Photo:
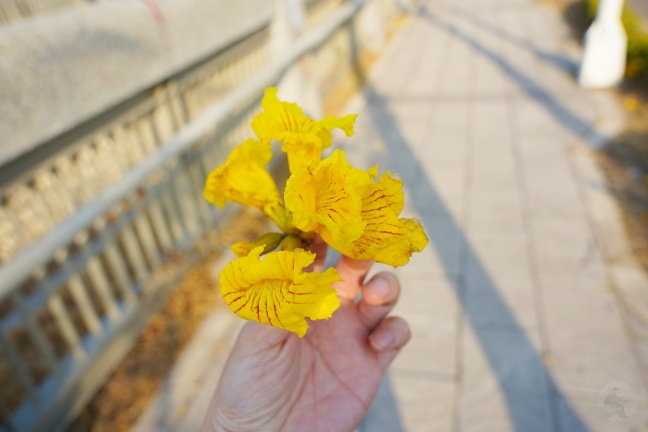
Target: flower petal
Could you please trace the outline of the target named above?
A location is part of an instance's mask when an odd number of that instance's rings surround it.
[[[328,116],[324,118],[319,122],[322,127],[327,130],[337,129],[341,129],[348,137],[354,135],[354,128],[355,122],[357,118],[357,114],[350,114],[339,118],[332,116]]]
[[[416,219],[394,218],[389,218],[379,223],[370,223],[362,236],[347,247],[337,249],[344,255],[361,260],[371,260],[396,267],[407,264],[412,254],[421,251],[426,247],[428,240],[421,225]]]
[[[357,115],[353,114],[338,118],[331,116],[326,117],[320,121],[316,121],[305,115],[302,110],[297,104],[280,101],[277,97],[277,88],[267,88],[261,103],[263,111],[254,117],[251,124],[253,130],[260,139],[265,141],[274,140],[281,142],[283,151],[287,153],[290,173],[301,167],[321,161],[321,151],[331,146],[332,140],[330,130],[338,128],[344,131],[347,136],[353,135],[353,127]]]
[[[231,152],[226,162],[212,171],[207,179],[203,193],[205,198],[210,202],[220,207],[224,206],[226,201],[232,201],[261,209],[268,206],[276,206],[281,200],[273,179],[264,167],[271,158],[270,144],[250,139],[237,147]]]
[[[406,264],[413,253],[422,251],[427,244],[428,240],[419,222],[415,219],[397,218],[403,208],[404,196],[402,190],[402,180],[393,178],[388,171],[380,179],[378,183],[374,183],[365,189],[363,194],[361,216],[366,223],[366,228],[360,237],[346,246],[333,242],[329,244],[343,254],[356,259],[365,260],[369,259],[396,267]]]
[[[361,191],[371,183],[371,179],[367,173],[351,166],[347,161],[342,151],[336,150],[332,155],[322,161],[313,170],[309,167],[299,169],[292,174],[287,182],[284,196],[287,209],[293,212],[292,224],[301,230],[307,232],[317,232],[326,241],[345,246],[360,236],[365,229],[366,223],[361,216]]]
[[[332,267],[323,273],[304,273],[303,269],[314,261],[316,255],[299,249],[293,252],[271,252],[262,260],[258,259],[264,247],[258,247],[251,251],[248,256],[236,259],[227,265],[220,274],[220,290],[230,309],[243,319],[252,320],[293,332],[302,337],[308,328],[305,318],[316,319],[328,319],[340,305],[336,291],[330,286],[341,279]]]

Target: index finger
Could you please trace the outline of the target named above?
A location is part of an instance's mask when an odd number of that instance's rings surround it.
[[[337,290],[340,300],[352,302],[355,300],[359,293],[363,282],[367,274],[373,263],[371,260],[357,260],[344,256],[342,256],[336,265],[336,269],[339,275],[344,280],[333,285],[333,287]]]

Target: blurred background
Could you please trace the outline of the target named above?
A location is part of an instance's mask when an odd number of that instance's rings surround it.
[[[625,34],[623,75],[605,90],[579,87],[583,36],[597,16],[597,0],[0,0],[0,429],[10,431],[197,430],[241,321],[232,315],[218,295],[218,272],[231,257],[230,244],[264,234],[269,224],[260,214],[231,204],[222,211],[205,202],[201,193],[207,173],[226,160],[229,150],[253,135],[249,125],[265,88],[278,85],[282,100],[298,102],[312,118],[359,112],[356,137],[336,137],[337,143],[361,169],[375,164],[401,175],[406,186],[406,215],[420,218],[430,238],[430,247],[397,272],[405,289],[398,313],[409,319],[415,337],[393,366],[360,431],[520,431],[648,431],[648,277],[648,11],[644,0],[628,0],[609,21]],[[613,387],[621,394],[628,420],[604,402]],[[270,166],[278,182],[286,178],[285,160],[277,154]]]

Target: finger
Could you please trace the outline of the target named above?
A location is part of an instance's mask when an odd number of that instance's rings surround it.
[[[335,284],[332,286],[338,291],[338,297],[343,301],[354,301],[358,295],[361,286],[373,262],[369,260],[355,260],[342,255],[336,266],[336,270],[343,281]]]
[[[313,263],[303,271],[311,272],[309,271],[321,272],[324,266],[327,254],[328,247],[326,243],[317,235],[313,240],[312,244],[306,249],[313,253],[317,255]]]
[[[384,272],[376,275],[368,282],[362,286],[362,298],[357,306],[359,315],[364,324],[369,330],[373,330],[388,314],[392,309],[396,303],[400,294],[400,284],[396,276],[390,273]]]
[[[404,345],[411,339],[411,332],[406,321],[399,317],[389,317],[380,323],[377,328],[373,331],[369,337],[369,343],[371,347],[378,355],[378,361],[382,371],[385,371]]]

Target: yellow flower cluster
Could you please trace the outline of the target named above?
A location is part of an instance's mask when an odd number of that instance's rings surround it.
[[[259,139],[249,139],[233,150],[224,164],[211,172],[205,184],[204,195],[208,201],[220,207],[231,201],[260,209],[275,222],[282,232],[265,234],[254,242],[233,244],[232,249],[239,258],[228,264],[220,274],[221,292],[229,306],[240,317],[285,329],[303,336],[308,328],[306,319],[328,319],[340,304],[331,285],[341,279],[333,268],[321,273],[302,271],[315,260],[314,254],[304,250],[316,235],[342,254],[357,259],[372,260],[396,267],[406,264],[413,253],[423,250],[428,240],[418,220],[399,217],[404,205],[402,182],[387,172],[378,178],[378,167],[363,171],[349,164],[343,151],[337,150],[322,160],[322,151],[332,145],[331,129],[341,129],[348,136],[353,134],[356,115],[349,115],[339,118],[329,116],[319,121],[308,118],[297,104],[279,101],[276,88],[268,88],[262,100],[263,111],[252,120],[252,128]],[[288,158],[290,174],[282,197],[266,167],[272,156],[271,140],[279,141]]]

